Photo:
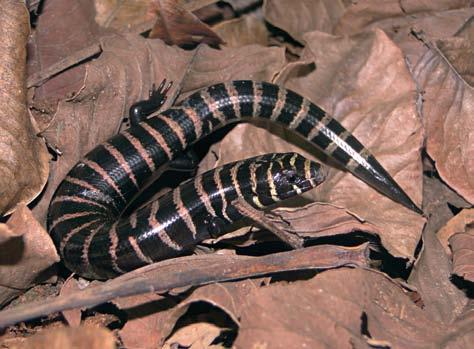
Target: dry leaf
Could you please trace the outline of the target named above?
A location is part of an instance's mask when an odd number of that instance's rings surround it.
[[[223,22],[213,27],[213,29],[225,42],[226,47],[241,47],[246,45],[257,44],[264,46],[268,46],[268,32],[263,21],[255,15],[249,15]]]
[[[275,26],[284,30],[300,43],[304,43],[303,35],[308,32],[317,31],[332,33],[334,27],[339,19],[344,13],[346,6],[343,1],[325,0],[301,0],[297,1],[291,0],[272,0],[270,1],[265,1],[263,9],[265,19]]]
[[[193,349],[220,348],[222,347],[212,345],[213,341],[220,335],[221,329],[217,326],[213,324],[204,322],[200,322],[185,326],[177,330],[166,342],[163,346],[163,349],[186,348]]]
[[[381,230],[369,222],[366,222],[359,218],[348,210],[330,205],[318,203],[313,203],[303,207],[288,209],[277,209],[272,212],[283,218],[282,222],[286,222],[290,224],[291,228],[286,230],[293,232],[299,236],[309,237],[311,238],[338,235],[361,231],[376,235],[381,235]],[[278,225],[282,223],[275,222]]]
[[[448,38],[454,35],[474,13],[474,8],[469,8],[468,0],[425,2],[421,1],[401,2],[397,0],[373,1],[367,0],[352,2],[325,0],[303,1],[285,1],[267,1],[264,6],[266,19],[275,26],[286,31],[294,38],[302,43],[304,34],[313,31],[319,31],[339,35],[353,35],[372,30],[376,28],[384,30],[386,34],[400,46],[405,54],[414,61],[427,50],[424,44],[412,32],[420,33],[424,37],[435,39]]]
[[[242,307],[251,292],[259,287],[259,279],[250,279],[242,281],[219,283],[207,285],[199,288],[195,291],[186,299],[177,306],[181,314],[185,312],[191,304],[198,302],[205,302],[217,307],[223,311],[237,324],[239,324]]]
[[[470,282],[474,282],[474,222],[472,222],[466,226],[466,233],[459,233],[455,234],[449,239],[449,243],[453,252],[453,273],[461,277]]]
[[[10,229],[16,233],[17,237],[12,238],[0,244],[0,305],[5,303],[22,292],[22,291],[44,280],[51,275],[42,274],[55,263],[60,260],[55,247],[50,237],[44,229],[36,220],[26,206],[20,206],[12,215],[6,224]]]
[[[97,43],[100,37],[104,32],[94,21],[94,9],[89,0],[77,0],[72,7],[71,3],[58,0],[49,0],[44,4],[35,29],[34,36],[29,43],[28,60],[28,71],[29,75],[43,71],[60,62],[64,62],[63,70],[60,75],[54,76],[34,90],[35,102],[45,99],[52,105],[50,109],[55,109],[58,99],[69,97],[82,86],[86,65],[78,63],[89,57],[74,57],[77,52]],[[72,61],[68,61],[69,57],[73,57]],[[64,18],[68,20],[59,20]]]
[[[13,349],[27,349],[31,348],[40,349],[53,349],[76,348],[99,349],[112,349],[116,348],[115,339],[112,333],[106,329],[107,328],[83,326],[85,327],[73,328],[69,328],[65,327],[61,328],[56,328],[43,331],[27,339],[17,346],[17,344],[9,348]]]
[[[474,149],[472,140],[474,136],[474,90],[454,68],[438,48],[431,48],[417,63],[413,70],[420,87],[424,90],[423,117],[427,137],[426,146],[428,154],[434,161],[440,176],[446,183],[469,202],[474,204]],[[455,50],[451,46],[451,54],[456,50],[459,57],[457,65],[466,64],[465,68],[468,70],[473,68],[469,63],[470,58],[463,56],[471,50],[472,41],[465,39],[465,45],[461,45]],[[474,31],[474,26],[470,25],[470,31]],[[467,74],[469,72],[462,68]]]
[[[284,49],[276,47],[263,47],[259,45],[250,45],[237,48],[223,48],[219,50],[200,45],[194,52],[194,58],[181,87],[183,92],[194,92],[198,89],[217,83],[230,80],[249,79],[267,81],[272,81],[274,76],[279,73],[286,63],[285,54]]]
[[[119,332],[120,337],[127,348],[137,348],[148,349],[160,347],[173,328],[176,321],[182,313],[178,313],[172,308],[176,304],[172,299],[154,294],[146,294],[144,295],[132,296],[115,300],[114,303],[127,314],[127,322]]]
[[[445,250],[448,255],[451,255],[451,251],[449,247],[449,240],[454,234],[459,233],[465,233],[468,226],[474,222],[474,209],[464,209],[459,213],[448,221],[445,226],[440,229],[437,233],[437,236]]]
[[[157,21],[149,35],[149,38],[159,38],[171,45],[188,45],[198,43],[205,43],[216,46],[223,43],[222,39],[208,26],[193,14],[180,5],[178,1],[174,0],[153,0],[152,5],[155,9],[157,16]]]
[[[69,326],[74,327],[78,327],[81,323],[82,312],[80,308],[76,308],[63,311],[62,314]],[[65,296],[80,290],[79,284],[77,280],[71,275],[64,283],[61,288],[60,293],[61,296]]]
[[[419,294],[423,303],[425,312],[430,315],[430,318],[442,323],[449,324],[453,322],[462,312],[468,300],[464,292],[456,287],[451,281],[452,267],[451,261],[448,255],[444,251],[435,234],[432,232],[425,231],[423,235],[423,247],[408,280],[410,284],[414,286]]]
[[[0,50],[0,103],[1,107],[0,118],[2,122],[0,126],[0,215],[12,212],[18,204],[28,204],[40,193],[47,180],[49,155],[44,144],[36,135],[37,131],[26,108],[26,88],[25,84],[26,72],[26,44],[29,34],[29,16],[27,10],[22,2],[2,1],[0,15],[0,32],[2,43]]]
[[[105,28],[112,28],[121,31],[126,31],[130,28],[152,19],[149,9],[150,5],[150,0],[93,0],[96,12],[95,21],[101,26]]]
[[[425,230],[427,233],[435,234],[455,215],[450,207],[459,208],[467,208],[472,206],[439,179],[435,177],[431,178],[427,176],[424,176],[423,191],[423,205],[425,214],[429,217]],[[450,254],[446,237],[443,242],[443,240],[438,232],[438,237],[442,243],[446,253]]]
[[[242,312],[240,329],[234,347],[239,348],[289,348],[296,347],[319,348],[342,348],[367,347],[367,342],[382,341],[394,348],[417,348],[436,347],[436,343],[442,335],[444,328],[425,315],[422,310],[412,303],[399,286],[382,274],[365,270],[342,268],[321,273],[311,280],[294,282],[290,284],[276,284],[257,289],[250,294]]]

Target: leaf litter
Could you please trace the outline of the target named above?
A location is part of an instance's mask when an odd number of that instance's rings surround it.
[[[51,196],[69,169],[89,150],[126,127],[129,105],[146,98],[152,85],[166,79],[174,82],[164,109],[202,87],[232,79],[270,80],[304,95],[334,116],[366,146],[417,204],[422,202],[427,217],[421,217],[392,202],[337,166],[296,136],[274,125],[259,123],[227,127],[197,149],[204,152],[198,172],[235,160],[268,152],[295,151],[324,163],[329,174],[322,186],[261,217],[312,246],[291,252],[273,236],[260,233],[258,222],[247,221],[239,230],[237,247],[226,238],[206,242],[202,249],[211,253],[165,261],[110,281],[78,289],[73,278],[58,297],[12,306],[0,313],[0,320],[22,315],[22,320],[62,311],[67,322],[79,328],[90,323],[119,330],[112,332],[94,331],[73,340],[71,330],[54,328],[41,334],[43,339],[27,338],[17,325],[0,334],[1,345],[14,348],[12,339],[47,341],[67,340],[90,346],[89,335],[102,345],[149,348],[156,347],[293,347],[435,347],[464,348],[471,339],[474,317],[470,310],[474,258],[472,236],[473,171],[472,112],[472,8],[468,1],[316,1],[235,1],[229,2],[201,1],[76,1],[48,0],[40,10],[29,42],[28,73],[28,101],[35,126],[58,158],[51,161],[47,187],[32,206],[33,215],[22,205],[24,197],[15,198],[4,207],[18,209],[0,231],[2,260],[8,248],[7,277],[0,271],[4,303],[45,279],[37,273],[59,261],[43,225]],[[27,150],[40,155],[40,169],[26,171],[32,184],[34,175],[44,176],[45,157],[32,146]],[[40,240],[49,251],[39,255],[27,239]],[[47,320],[27,321],[26,328],[48,328]],[[14,241],[24,244],[22,252],[6,247]],[[100,320],[109,312],[119,321]],[[43,142],[29,133],[30,144]],[[33,186],[33,197],[39,194],[41,186]],[[61,268],[58,274],[61,279],[67,275]]]

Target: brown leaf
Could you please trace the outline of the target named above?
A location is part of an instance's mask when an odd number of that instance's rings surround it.
[[[77,57],[76,53],[90,46],[95,46],[101,35],[107,34],[94,21],[95,12],[90,0],[76,0],[73,7],[70,3],[59,0],[50,0],[44,4],[36,26],[34,35],[29,43],[28,70],[29,75],[37,74],[47,70],[55,65],[59,65],[54,72],[55,76],[45,76],[50,79],[34,90],[35,103],[39,100],[46,99],[53,105],[52,109],[55,109],[58,99],[73,96],[71,92],[76,91],[82,87],[85,64],[78,64],[89,57]],[[98,54],[99,53],[92,50],[91,54]]]
[[[435,177],[431,178],[424,175],[423,192],[423,205],[425,214],[429,217],[425,230],[427,233],[434,234],[438,233],[438,237],[442,243],[446,253],[450,255],[450,253],[446,237],[443,242],[443,240],[438,232],[454,215],[454,214],[450,207],[463,208],[467,208],[472,206],[439,179]]]
[[[366,0],[348,3],[328,0],[312,1],[285,1],[266,1],[264,8],[265,18],[274,25],[286,31],[294,38],[302,43],[304,34],[313,31],[319,31],[339,35],[355,35],[378,28],[384,30],[386,34],[400,46],[405,54],[413,61],[417,61],[419,56],[426,51],[426,46],[412,32],[420,33],[424,37],[432,39],[448,38],[454,35],[474,13],[474,9],[469,7],[468,2],[463,0],[427,2],[420,1],[402,2],[398,0],[388,0],[381,2]]]
[[[127,31],[132,27],[139,25],[148,20],[152,20],[152,16],[150,12],[150,0],[133,0],[119,1],[97,0],[95,2],[96,15],[95,20],[99,25],[105,28],[112,28],[121,31]]]
[[[152,5],[155,9],[157,16],[157,21],[149,35],[150,38],[159,38],[171,45],[186,45],[198,43],[205,43],[216,46],[223,43],[222,39],[208,26],[202,22],[194,15],[183,7],[175,0],[153,0]]]
[[[321,0],[316,1],[312,0],[301,0],[297,1],[289,0],[280,0],[276,1],[265,1],[263,8],[265,19],[275,26],[284,30],[300,43],[304,43],[303,35],[308,32],[316,31],[331,33],[338,20],[344,13],[346,6],[343,1]]]
[[[423,238],[423,247],[408,280],[410,284],[414,286],[419,294],[424,305],[424,310],[432,319],[442,323],[449,324],[453,322],[461,313],[468,300],[464,292],[456,287],[451,281],[452,265],[449,257],[444,250],[434,232],[424,231]]]
[[[361,231],[376,235],[381,235],[381,230],[376,226],[359,218],[346,209],[332,206],[327,204],[317,203],[313,203],[300,208],[284,209],[277,209],[273,211],[276,215],[283,217],[282,221],[289,223],[291,228],[286,230],[296,233],[298,236],[311,237],[319,237],[345,234],[356,231]],[[280,223],[276,222],[277,226]]]
[[[115,300],[114,303],[127,314],[128,319],[123,328],[119,330],[119,334],[126,348],[155,348],[160,347],[175,325],[176,320],[182,315],[182,312],[178,313],[173,307],[176,303],[171,299],[155,294],[147,294],[143,295],[132,296]]]
[[[428,154],[434,161],[440,176],[446,183],[469,202],[474,204],[474,148],[471,140],[474,133],[474,113],[472,101],[474,97],[473,89],[454,68],[438,48],[433,47],[417,62],[414,68],[414,75],[420,86],[424,90],[423,117],[427,137],[426,146]],[[458,56],[457,65],[466,65],[462,69],[466,74],[473,73],[465,70],[472,70],[472,66],[465,55],[472,49],[470,41],[466,39],[455,49],[451,46],[451,56],[455,50]],[[472,32],[474,29],[473,24],[467,26]]]
[[[221,348],[220,346],[212,345],[213,341],[219,336],[221,329],[212,323],[201,322],[199,323],[194,323],[180,328],[168,339],[163,346],[163,349],[186,348],[192,349]]]
[[[448,221],[445,226],[444,226],[438,231],[437,236],[445,250],[448,255],[451,255],[451,250],[449,247],[449,240],[454,234],[459,233],[465,233],[468,226],[474,222],[474,209],[464,209],[459,213]]]
[[[474,222],[471,222],[470,225],[466,226],[466,233],[458,233],[452,236],[449,240],[450,245],[453,252],[453,273],[463,278],[468,281],[473,282],[474,280]]]
[[[18,204],[26,204],[32,201],[41,191],[47,181],[49,156],[44,144],[36,135],[37,131],[26,108],[26,89],[25,85],[26,71],[26,44],[29,34],[29,13],[22,2],[2,1],[0,15],[0,32],[2,44],[0,50],[0,102],[1,108],[0,117],[2,121],[0,128],[1,137],[0,142],[0,215],[12,212]]]
[[[32,215],[30,210],[25,206],[20,206],[12,215],[6,224],[10,230],[14,232],[17,236],[10,239],[0,244],[0,305],[5,303],[22,292],[21,291],[46,279],[49,275],[43,273],[51,266],[60,260],[55,247],[50,237],[44,229],[35,219]]]
[[[213,29],[225,42],[227,47],[241,47],[246,45],[257,44],[264,46],[268,46],[268,32],[263,21],[256,16],[252,15],[248,15],[221,23],[213,27]]]
[[[66,310],[62,312],[63,316],[70,327],[78,327],[81,323],[82,312],[80,308],[73,308],[75,309]],[[82,288],[79,287],[78,281],[72,276],[66,280],[62,286],[60,291],[60,295],[65,296],[78,291]]]
[[[16,345],[10,348],[23,349],[31,348],[40,349],[53,349],[76,348],[99,349],[112,349],[116,348],[115,339],[112,333],[105,328],[97,327],[83,326],[85,327],[71,328],[64,327],[60,328],[56,328],[43,331],[27,339],[16,347]]]
[[[194,52],[192,64],[188,69],[188,73],[183,81],[182,90],[184,96],[201,88],[220,82],[229,80],[248,79],[267,81],[272,81],[275,75],[279,73],[286,63],[285,54],[284,49],[277,47],[264,47],[257,45],[249,45],[244,47],[234,48],[223,48],[219,50],[214,49],[207,46],[199,46]]]
[[[235,282],[218,283],[204,286],[199,288],[177,306],[176,309],[180,309],[181,314],[188,309],[191,304],[198,302],[205,302],[219,308],[225,312],[236,324],[240,323],[241,310],[244,303],[252,292],[254,290],[259,288],[259,279],[249,279],[241,281]]]
[[[299,281],[288,284],[275,284],[254,290],[243,308],[239,333],[234,346],[238,348],[266,347],[273,348],[305,347],[310,348],[340,348],[367,347],[370,343],[382,341],[395,348],[424,348],[432,346],[439,340],[444,327],[430,319],[421,309],[414,305],[399,286],[382,274],[367,270],[343,268],[324,272],[307,281]]]

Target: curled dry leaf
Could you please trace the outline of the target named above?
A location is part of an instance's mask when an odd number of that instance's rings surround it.
[[[25,85],[26,71],[26,44],[29,34],[29,16],[24,4],[17,2],[4,1],[1,5],[0,18],[0,32],[2,43],[0,50],[0,103],[1,107],[0,116],[1,121],[0,128],[0,215],[13,211],[18,204],[26,204],[33,200],[41,191],[47,180],[49,155],[44,144],[36,135],[36,131],[26,107],[26,89]]]
[[[453,264],[453,273],[469,281],[474,281],[474,229],[474,209],[464,209],[457,215],[452,218],[438,233],[438,237],[449,255],[452,254]]]
[[[367,270],[342,268],[323,272],[311,280],[294,282],[290,284],[276,284],[256,289],[248,296],[246,304],[243,306],[239,333],[234,345],[238,348],[252,348],[256,347],[281,348],[299,347],[316,348],[326,348],[331,347],[344,348],[365,347],[374,342],[384,342],[395,348],[417,348],[436,347],[443,334],[444,327],[433,321],[409,299],[400,286],[387,277],[379,273]]]
[[[448,221],[445,226],[440,229],[437,233],[437,236],[445,250],[446,254],[451,255],[451,251],[449,247],[449,240],[454,234],[459,233],[466,233],[467,226],[468,226],[474,222],[474,209],[464,209],[459,213]]]
[[[175,0],[153,0],[152,5],[156,11],[157,21],[150,33],[149,38],[159,38],[171,45],[188,45],[198,43],[205,43],[216,46],[223,43],[222,39],[207,25],[200,20],[195,15],[188,11]]]
[[[55,247],[50,237],[44,229],[36,220],[26,206],[20,206],[12,215],[6,224],[11,231],[15,232],[16,236],[0,244],[0,305],[5,303],[25,290],[25,289],[45,280],[49,275],[45,271],[55,263],[60,260]]]
[[[461,277],[470,282],[474,282],[474,222],[470,222],[472,223],[466,227],[466,233],[458,233],[453,235],[449,240],[450,245],[453,252],[453,273]]]
[[[105,328],[100,327],[84,326],[85,327],[71,328],[64,327],[48,329],[28,338],[18,346],[13,347],[19,349],[35,348],[36,349],[53,349],[76,348],[99,349],[116,349],[115,338],[111,332]]]
[[[423,91],[423,119],[427,135],[426,147],[428,154],[434,161],[439,174],[446,183],[469,202],[474,204],[474,102],[474,90],[447,59],[438,48],[432,47],[417,63],[413,70],[414,75]],[[460,39],[456,48],[450,45],[450,56],[457,52],[456,65],[461,66],[464,73],[471,74],[474,68],[470,62],[472,55],[468,57],[468,52],[472,52],[472,39]],[[467,26],[473,32],[474,28],[472,24]]]

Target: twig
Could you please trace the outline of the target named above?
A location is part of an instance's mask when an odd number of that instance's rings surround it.
[[[260,276],[274,273],[299,270],[324,269],[345,266],[368,267],[368,244],[363,244],[355,248],[351,248],[328,245],[315,246],[302,249],[256,257],[219,255],[218,254],[183,257],[164,261],[141,268],[101,284],[93,286],[74,293],[14,307],[0,312],[0,328],[20,322],[47,315],[51,313],[76,308],[92,307],[119,297],[143,294],[151,292],[164,292],[176,288],[194,286]]]

